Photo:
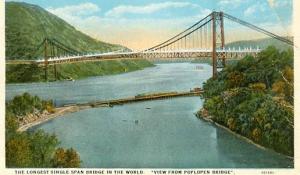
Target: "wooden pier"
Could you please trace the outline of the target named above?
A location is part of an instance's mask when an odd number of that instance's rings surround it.
[[[143,94],[132,97],[124,98],[120,99],[108,100],[92,102],[76,104],[72,104],[66,105],[64,106],[77,106],[82,107],[87,106],[94,107],[107,106],[111,107],[115,105],[123,105],[123,104],[139,102],[145,101],[156,100],[172,98],[188,96],[200,96],[202,92],[204,91],[199,88],[196,88],[187,92],[167,92],[161,93],[147,94],[143,95]]]

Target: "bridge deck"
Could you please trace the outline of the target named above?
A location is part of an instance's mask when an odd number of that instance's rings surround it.
[[[95,61],[109,60],[124,59],[138,59],[142,58],[144,59],[167,58],[203,58],[212,57],[212,53],[211,50],[201,50],[193,49],[191,50],[186,50],[164,51],[157,51],[137,52],[133,52],[111,53],[93,54],[85,55],[70,56],[56,57],[52,57],[48,58],[47,63],[48,65],[59,64],[78,62]],[[260,49],[251,49],[233,50],[227,49],[229,50],[217,50],[217,52],[224,54],[225,58],[241,58],[247,55],[251,55],[256,56],[260,51]],[[45,65],[45,59],[39,60],[6,60],[6,64],[32,64]]]

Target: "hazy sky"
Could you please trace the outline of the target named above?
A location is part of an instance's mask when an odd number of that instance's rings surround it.
[[[49,11],[62,18],[80,30],[98,39],[112,43],[116,43],[121,44],[133,49],[140,49],[149,47],[162,41],[183,30],[207,15],[213,10],[219,11],[221,10],[229,14],[281,35],[286,35],[291,34],[292,12],[292,0],[186,0],[184,1],[176,0],[116,0],[28,0],[23,1],[41,6]],[[244,32],[243,28],[235,27],[233,30],[230,22],[227,26],[225,22],[225,30],[227,34],[227,40],[235,40],[245,36],[258,37],[259,35],[248,31]]]

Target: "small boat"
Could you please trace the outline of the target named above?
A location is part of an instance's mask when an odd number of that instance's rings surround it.
[[[200,66],[196,66],[196,69],[199,70],[203,70],[204,69],[203,66],[199,65]]]
[[[64,80],[71,81],[75,82],[73,81],[75,81],[72,77],[68,77]]]
[[[145,108],[148,109],[152,109],[149,107]]]

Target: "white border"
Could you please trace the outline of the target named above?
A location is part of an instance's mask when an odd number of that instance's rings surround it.
[[[232,170],[232,174],[263,174],[263,172],[270,172],[277,175],[300,175],[300,169],[299,165],[300,161],[299,156],[299,149],[300,143],[299,139],[300,133],[300,119],[298,115],[300,113],[299,109],[300,99],[300,83],[299,77],[300,73],[300,69],[297,69],[300,65],[300,11],[296,11],[300,8],[300,0],[294,0],[293,5],[293,29],[294,39],[295,45],[299,47],[294,49],[295,56],[294,63],[295,91],[295,134],[294,138],[295,142],[295,164],[294,169],[286,170],[288,169],[222,169],[225,170]],[[15,170],[22,170],[26,171],[35,170],[57,170],[59,169],[9,169],[5,168],[5,129],[4,111],[5,99],[5,32],[4,4],[4,0],[0,2],[0,107],[0,117],[1,115],[0,124],[0,175],[15,175]],[[161,169],[140,169],[146,174],[154,174],[152,170],[163,170]],[[105,173],[108,169],[76,169],[77,170],[85,170],[83,171],[92,170],[104,170]],[[193,170],[206,170],[210,171],[215,170],[222,170],[220,169],[190,169]],[[60,170],[66,170],[70,171],[75,169],[61,169]],[[166,169],[167,171],[172,169]],[[181,170],[187,170],[186,168]]]

